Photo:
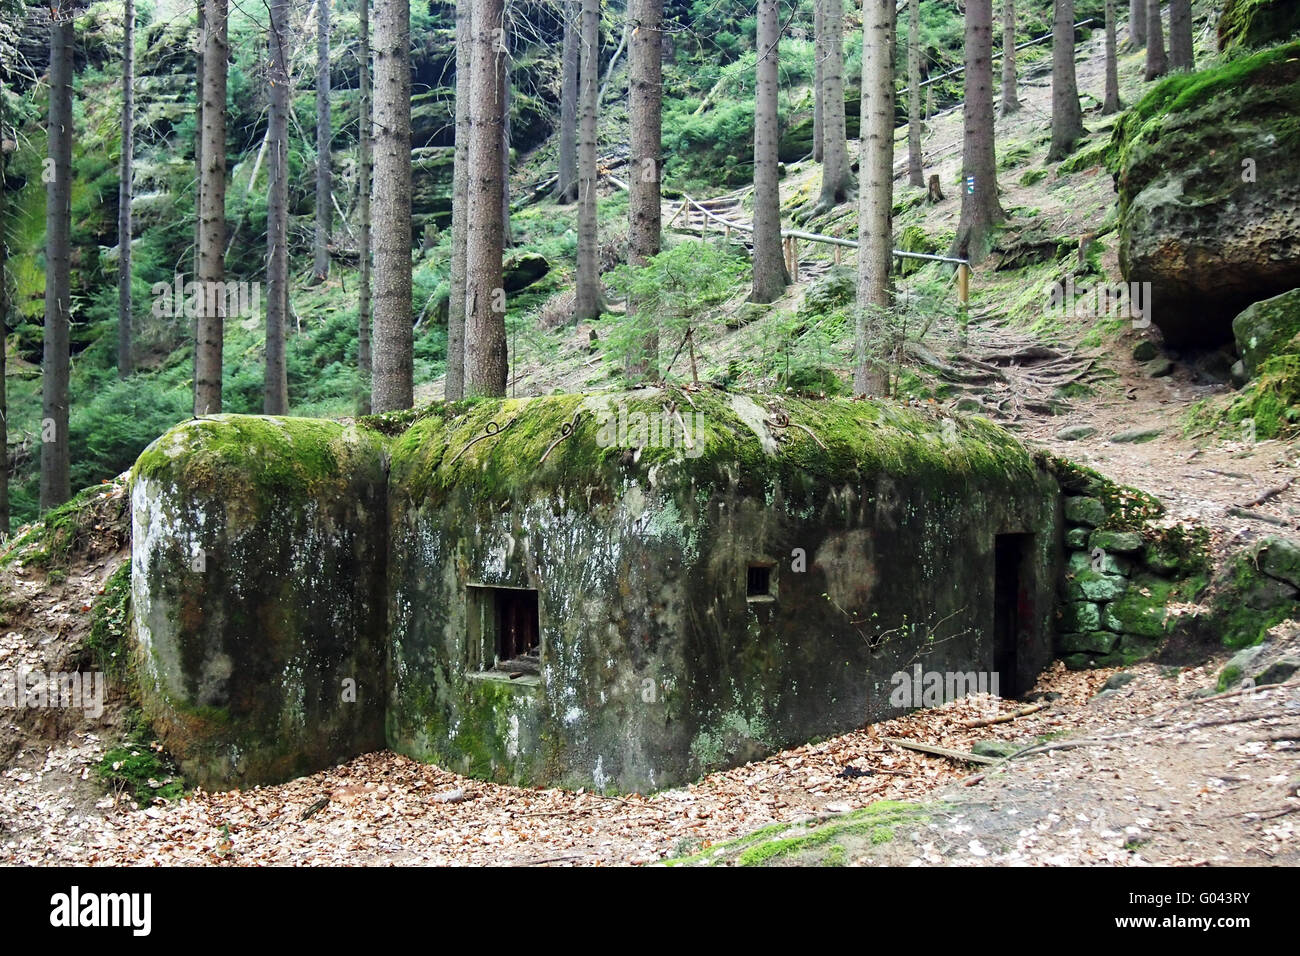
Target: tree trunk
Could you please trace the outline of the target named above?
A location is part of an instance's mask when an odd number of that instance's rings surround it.
[[[202,235],[202,219],[201,215],[202,201],[203,165],[202,159],[203,125],[203,107],[205,64],[204,50],[206,34],[204,8],[206,0],[196,0],[197,10],[197,34],[195,100],[196,129],[194,142],[195,172],[193,274],[197,278],[199,270],[199,253]]]
[[[599,277],[597,219],[597,133],[600,0],[582,0],[582,19],[579,118],[578,171],[578,223],[577,284],[574,309],[574,321],[592,320],[600,316],[604,306]]]
[[[510,164],[511,132],[510,117],[512,90],[511,86],[510,55],[507,49],[503,49],[499,58],[499,69],[498,92],[501,102],[499,107],[501,118],[501,161],[502,165],[501,180],[501,208],[503,249],[508,249],[513,245],[511,225],[510,204]]]
[[[826,43],[825,30],[825,8],[826,0],[813,0],[814,24],[814,102],[813,125],[813,161],[817,163],[824,162],[824,99]]]
[[[888,362],[885,356],[888,311],[890,307],[890,267],[892,255],[892,230],[891,226],[894,124],[894,83],[891,33],[895,0],[863,0],[864,33],[861,112],[862,152],[860,163],[863,185],[859,202],[859,248],[856,307],[854,394],[884,397],[888,387]]]
[[[505,296],[502,277],[503,225],[502,216],[502,127],[499,58],[505,56],[502,0],[475,0],[473,13],[472,104],[468,165],[472,173],[469,190],[467,245],[466,345],[465,391],[468,396],[505,396],[507,383],[508,361],[505,322]]]
[[[456,5],[456,97],[452,227],[452,249],[449,283],[447,362],[444,389],[445,399],[458,400],[464,397],[465,377],[466,242],[469,182],[468,166],[472,95],[472,39],[473,3],[465,2]]]
[[[1195,68],[1194,57],[1191,0],[1170,0],[1169,7],[1170,28],[1169,45],[1169,68],[1176,70],[1191,70]]]
[[[219,414],[222,409],[222,356],[226,302],[224,273],[226,166],[226,105],[229,44],[227,0],[205,0],[203,116],[199,261],[198,281],[202,292],[196,323],[195,375],[195,415]]]
[[[267,215],[267,300],[265,330],[264,414],[285,415],[288,411],[287,374],[285,354],[285,331],[287,315],[289,271],[287,243],[288,211],[288,114],[290,94],[289,81],[289,0],[270,0],[270,24],[268,43],[270,56],[267,141],[269,149]]]
[[[909,182],[911,186],[924,188],[925,184],[921,142],[922,126],[920,81],[919,0],[909,0],[908,9],[909,15],[907,49],[908,65],[908,154]]]
[[[1016,57],[1016,23],[1015,0],[1003,0],[1002,83],[1001,113],[1005,116],[1017,112],[1021,105],[1018,99],[1017,90]]]
[[[10,530],[9,479],[9,459],[7,449],[7,335],[12,319],[12,299],[7,268],[8,250],[7,244],[9,215],[7,191],[4,186],[7,170],[9,147],[11,141],[16,149],[16,136],[12,138],[8,135],[7,97],[0,96],[0,538],[7,538]]]
[[[628,13],[632,34],[629,62],[630,172],[629,233],[629,264],[642,267],[661,250],[661,191],[662,25],[664,0],[630,0]],[[631,381],[658,379],[658,330],[651,317],[640,315],[638,302],[630,301],[629,312],[643,330],[640,354],[629,363],[628,376]]]
[[[789,281],[782,252],[778,171],[778,108],[779,24],[778,0],[758,0],[756,41],[758,56],[756,65],[755,140],[754,152],[753,285],[750,300],[759,303],[772,302],[782,295]],[[830,160],[831,150],[827,147],[826,156]]]
[[[1108,115],[1119,111],[1122,107],[1119,96],[1117,62],[1116,35],[1116,17],[1115,0],[1106,0],[1105,7],[1106,26],[1105,47],[1106,68],[1104,100],[1102,110],[1102,115]]]
[[[330,90],[330,0],[316,0],[317,16],[316,148],[317,156],[315,209],[316,215],[313,255],[313,278],[316,283],[322,281],[328,276],[330,261],[328,245],[332,228],[331,125]]]
[[[565,0],[563,8],[565,18],[563,39],[561,107],[558,175],[554,195],[557,202],[567,205],[577,200],[577,142],[581,16],[581,0]]]
[[[1049,162],[1062,160],[1072,152],[1077,142],[1085,133],[1079,100],[1074,59],[1075,53],[1074,26],[1074,0],[1054,0],[1052,95],[1052,139],[1047,158]]]
[[[1160,0],[1147,0],[1146,28],[1147,32],[1146,58],[1144,76],[1145,81],[1155,80],[1168,72],[1168,61],[1165,52],[1160,4]]]
[[[853,186],[853,178],[848,156],[844,88],[843,25],[844,18],[842,0],[824,0],[825,52],[823,110],[823,156],[821,193],[813,215],[825,212],[848,200]]]
[[[1133,49],[1143,49],[1147,42],[1146,22],[1147,0],[1129,0],[1129,40]]]
[[[44,346],[42,369],[43,403],[40,490],[40,509],[44,511],[70,498],[69,405],[70,233],[71,229],[72,87],[74,63],[74,8],[65,5],[52,14],[50,39],[48,141],[49,175],[47,185]]]
[[[998,198],[994,144],[994,126],[991,57],[992,35],[992,0],[967,0],[965,25],[965,82],[962,205],[959,224],[950,255],[970,259],[973,264],[982,260],[990,250],[992,229],[1006,218]]]
[[[359,195],[358,200],[359,244],[358,371],[358,415],[371,414],[371,387],[372,365],[371,338],[371,240],[372,120],[369,10],[370,0],[358,0],[360,61],[359,80]]]
[[[374,101],[375,159],[372,211],[377,225],[374,231],[374,363],[372,405],[377,413],[409,408],[413,406],[413,338],[412,334],[410,38],[409,0],[376,0],[374,22]]]
[[[132,325],[131,252],[133,230],[131,205],[133,196],[134,48],[134,0],[124,0],[122,85],[123,89],[118,221],[118,339],[117,361],[119,378],[126,379],[133,371]]]

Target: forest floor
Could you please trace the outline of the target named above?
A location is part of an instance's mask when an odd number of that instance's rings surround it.
[[[501,864],[580,865],[643,864],[679,856],[694,862],[851,862],[867,864],[1300,864],[1296,827],[1300,805],[1300,686],[1292,683],[1245,694],[1213,695],[1225,650],[1180,647],[1160,660],[1126,669],[1070,672],[1057,662],[1041,676],[1032,695],[1047,707],[1001,723],[967,726],[976,720],[1015,713],[1024,703],[976,696],[794,749],[668,791],[619,797],[579,791],[525,789],[473,780],[384,751],[278,786],[223,793],[201,792],[139,809],[125,794],[106,793],[93,768],[122,735],[123,701],[116,691],[99,721],[73,711],[5,712],[0,729],[0,864]],[[1000,377],[973,394],[991,416],[1020,437],[1160,497],[1169,518],[1209,528],[1215,556],[1225,557],[1266,533],[1296,534],[1300,524],[1300,482],[1249,508],[1246,503],[1298,473],[1300,449],[1295,442],[1252,442],[1186,434],[1184,419],[1191,402],[1227,392],[1190,357],[1159,378],[1131,357],[1136,330],[1097,340],[1092,319],[1060,322],[1048,332],[1000,307],[1015,281],[992,270],[975,273],[975,317],[962,344],[955,329],[938,329],[925,345],[936,355],[964,354],[999,369]],[[6,624],[0,637],[0,668],[77,669],[95,604],[111,572],[130,555],[121,482],[106,485],[94,507],[104,516],[67,569],[54,576],[19,559],[0,570]],[[1002,172],[1004,207],[1049,223],[1054,235],[1085,235],[1113,211],[1114,193],[1100,168],[1021,187],[1016,178],[1042,160],[1037,155]],[[521,394],[591,388],[587,325],[561,333],[571,361],[526,360],[518,371]],[[1021,83],[1022,113],[999,121],[999,142],[1039,142],[1051,110],[1048,77],[1028,70]],[[964,750],[989,739],[1045,748],[984,768],[899,747],[885,737]],[[962,118],[958,109],[931,120],[926,161],[955,194]],[[1089,391],[1063,403],[1039,402],[1048,362],[1094,368]],[[955,225],[959,196],[917,211],[914,219],[934,233]],[[715,339],[713,363],[755,349],[752,327]],[[781,189],[790,197],[815,187],[816,168],[807,162],[791,166]],[[1086,48],[1078,61],[1080,89],[1101,90],[1100,55]],[[1125,102],[1141,94],[1136,53],[1120,62]],[[1278,647],[1300,647],[1300,624],[1285,621],[1272,631]],[[853,218],[842,209],[814,227],[830,233],[851,229]],[[1086,114],[1096,143],[1112,121]],[[1112,439],[1138,429],[1154,432],[1140,443]],[[792,286],[785,306],[794,311],[807,281]],[[1101,257],[1106,274],[1119,278],[1112,250]],[[1047,347],[1059,358],[1033,359],[1026,348]],[[1075,424],[1096,430],[1071,441]]]

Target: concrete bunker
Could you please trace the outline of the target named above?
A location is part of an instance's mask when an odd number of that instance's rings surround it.
[[[1028,685],[1050,658],[1061,543],[1060,488],[1010,435],[982,420],[946,418],[885,405],[646,389],[635,392],[437,405],[393,439],[357,426],[311,422],[328,445],[352,448],[299,489],[281,468],[283,500],[263,503],[280,524],[258,532],[278,544],[241,550],[242,575],[204,582],[201,603],[162,583],[185,562],[192,532],[177,517],[198,501],[214,553],[225,553],[231,521],[216,517],[230,488],[206,486],[205,445],[181,440],[193,423],[160,438],[136,467],[136,634],[168,706],[153,709],[163,740],[205,785],[246,785],[300,773],[381,745],[476,776],[518,783],[647,791],[899,713],[890,695],[899,673],[999,674],[1002,694]],[[225,647],[231,673],[266,682],[277,720],[245,720],[250,700],[230,694],[238,680],[204,681],[207,646]],[[203,429],[241,442],[255,464],[292,450],[261,446],[285,421],[224,416]],[[316,593],[351,605],[344,627],[323,639],[293,555],[315,553]],[[309,700],[340,729],[321,747],[320,732],[285,719],[285,700]],[[227,599],[245,602],[240,628],[278,621],[274,639],[232,640]],[[325,658],[307,685],[287,663],[320,640]],[[350,666],[358,694],[334,704],[328,684]],[[190,713],[204,705],[226,711],[197,735]],[[303,756],[290,768],[283,755],[298,748]],[[283,600],[292,613],[264,617]]]

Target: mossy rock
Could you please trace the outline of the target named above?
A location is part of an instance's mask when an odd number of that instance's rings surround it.
[[[1066,633],[1079,633],[1095,631],[1101,629],[1102,623],[1101,611],[1097,603],[1083,601],[1065,602],[1061,607],[1059,613],[1059,630]]]
[[[1077,525],[1096,527],[1104,523],[1106,516],[1106,510],[1104,505],[1099,499],[1083,496],[1066,497],[1064,505],[1064,514],[1067,521]]]
[[[1151,639],[1161,639],[1170,631],[1166,619],[1167,606],[1173,591],[1173,584],[1166,580],[1151,576],[1142,576],[1133,580],[1129,589],[1117,599],[1106,605],[1102,617],[1103,626],[1108,630],[1127,635]]]
[[[1286,39],[1300,30],[1300,6],[1292,0],[1226,0],[1217,25],[1218,50],[1226,52],[1238,48],[1253,48]]]
[[[1300,288],[1254,303],[1236,316],[1233,322],[1233,331],[1246,373],[1253,377],[1267,359],[1282,352],[1300,353]]]
[[[1241,429],[1243,422],[1250,422],[1256,440],[1262,440],[1290,436],[1300,425],[1300,353],[1289,354],[1285,352],[1265,359],[1254,378],[1244,387],[1223,415],[1223,420]]]
[[[856,273],[850,266],[834,266],[827,273],[816,280],[806,291],[799,312],[800,317],[808,317],[827,314],[854,301],[856,293]]]
[[[1108,552],[1123,554],[1131,554],[1140,551],[1144,545],[1144,539],[1142,535],[1136,532],[1107,530],[1102,529],[1092,532],[1088,543],[1091,548],[1100,548]]]
[[[503,283],[506,293],[512,293],[521,291],[546,276],[550,271],[551,266],[545,256],[534,252],[518,251],[509,255],[503,263]]]
[[[1069,633],[1061,635],[1060,641],[1061,651],[1069,653],[1079,653],[1091,655],[1104,655],[1110,653],[1119,642],[1119,635],[1106,631],[1096,630],[1082,633]]]
[[[1066,576],[1064,586],[1065,596],[1071,600],[1078,601],[1105,602],[1116,599],[1124,592],[1128,585],[1127,579],[1119,575],[1099,573],[1089,568]]]
[[[1195,72],[1177,72],[1160,81],[1116,123],[1112,139],[1111,169],[1117,176],[1120,212],[1119,258],[1126,281],[1151,281],[1151,317],[1171,348],[1214,347],[1231,341],[1233,317],[1251,303],[1296,287],[1294,257],[1277,253],[1300,245],[1300,223],[1293,211],[1300,206],[1300,99],[1300,41],[1291,43]]]

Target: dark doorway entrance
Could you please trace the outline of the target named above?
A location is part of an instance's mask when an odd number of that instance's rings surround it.
[[[1022,578],[1033,536],[1026,534],[1004,534],[995,536],[994,631],[994,670],[998,677],[1000,695],[1005,698],[1019,697],[1023,690],[1020,671],[1019,650],[1026,624],[1029,599],[1026,586]]]

